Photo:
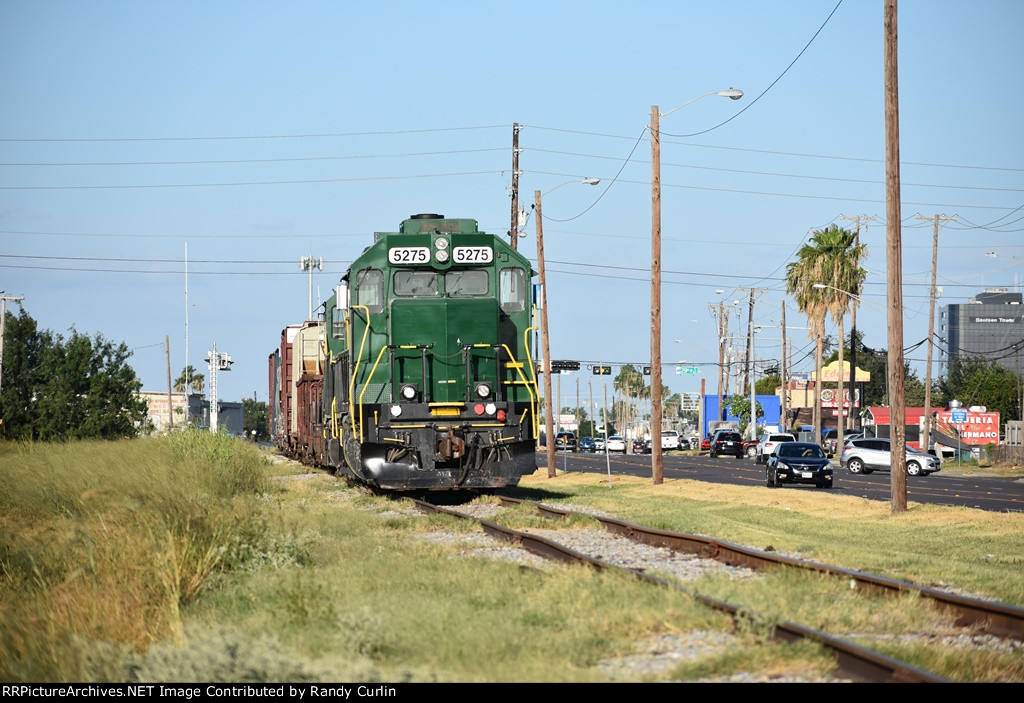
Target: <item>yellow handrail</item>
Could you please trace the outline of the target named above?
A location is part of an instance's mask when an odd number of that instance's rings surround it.
[[[350,409],[350,414],[353,424],[355,423],[355,413],[354,396],[355,384],[360,364],[362,354],[365,347],[366,340],[371,328],[370,321],[370,312],[367,306],[359,305],[353,305],[352,308],[363,308],[366,312],[366,325],[358,354],[354,361],[352,375],[350,379],[349,399]],[[351,337],[351,324],[346,324],[347,335]],[[350,338],[348,346],[351,355],[352,348],[351,339]],[[361,437],[361,427],[360,429],[360,439]]]
[[[529,333],[537,329],[537,325],[533,325],[524,330],[524,348],[531,373],[531,377],[534,389],[537,390],[538,403],[539,405],[539,390],[537,389],[536,366],[532,359],[530,352],[529,337]],[[539,415],[537,405],[531,402],[533,433],[534,438],[539,438]],[[532,319],[536,320],[536,305],[532,307]]]
[[[525,385],[530,397],[530,406],[533,411],[534,418],[533,422],[535,431],[533,436],[537,437],[536,403],[537,401],[534,392],[536,386],[535,379],[531,387],[529,381],[523,373],[521,368],[517,368],[516,370],[522,381],[524,381]],[[515,362],[515,358],[508,346],[502,343],[502,346],[510,358]]]

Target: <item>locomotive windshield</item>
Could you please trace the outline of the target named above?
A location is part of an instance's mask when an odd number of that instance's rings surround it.
[[[489,284],[488,271],[477,269],[476,270],[450,271],[445,275],[445,289],[446,295],[453,297],[486,295],[489,291]]]
[[[393,283],[393,290],[395,295],[404,297],[417,296],[437,296],[439,288],[438,283],[438,273],[431,271],[398,270],[394,272]]]

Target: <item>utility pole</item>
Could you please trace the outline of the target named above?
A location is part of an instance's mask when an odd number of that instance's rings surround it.
[[[750,407],[750,423],[751,439],[756,439],[756,399],[754,375],[754,327],[753,323],[754,307],[754,292],[763,292],[765,289],[743,288],[737,290],[749,290],[750,294],[748,320],[748,330],[747,361],[745,367],[745,393],[749,395]]]
[[[932,423],[931,422],[931,392],[932,362],[934,341],[934,319],[936,296],[937,259],[939,224],[940,220],[953,221],[957,220],[958,216],[948,216],[936,214],[931,218],[918,214],[915,218],[923,220],[933,219],[933,241],[931,271],[930,302],[927,353],[925,387],[924,429],[924,437],[923,442],[919,441],[919,447],[921,451],[928,452],[930,448]]]
[[[518,203],[519,177],[521,173],[519,169],[519,155],[521,151],[519,147],[519,134],[522,126],[518,123],[513,123],[512,165],[511,206],[510,235],[510,244],[513,249],[517,249],[518,231]],[[537,217],[540,217],[539,206],[538,208]],[[537,197],[539,202],[539,190]]]
[[[905,383],[903,345],[900,158],[899,135],[897,0],[884,0],[884,104],[886,171],[886,264],[887,273],[888,376],[890,414],[891,469],[890,474],[891,512],[895,514],[907,511],[905,433]]]
[[[661,329],[661,188],[660,165],[660,115],[658,106],[651,106],[651,115],[650,135],[651,142],[652,184],[651,307],[651,436],[652,480],[655,485],[663,484],[663,462],[661,436],[662,408]]]
[[[724,307],[724,303],[720,300],[716,309],[709,305],[710,310],[716,317],[719,341],[719,368],[717,394],[718,400],[716,421],[721,420],[722,416],[723,392],[727,375],[725,360],[726,355],[725,346],[728,334],[728,315],[725,311]],[[702,439],[704,426],[702,422],[700,433]]]
[[[785,299],[781,303],[781,330],[782,334],[780,368],[781,387],[782,387],[780,398],[780,421],[782,425],[781,430],[785,432],[788,430],[788,411],[787,396],[788,392],[787,375],[786,342],[786,312]]]
[[[24,300],[24,296],[9,296],[0,290],[0,390],[2,390],[3,360],[3,355],[4,333],[6,322],[6,305],[8,301],[15,302],[19,302]]]
[[[173,401],[171,375],[169,340],[169,335],[165,335],[166,364],[167,368],[168,396],[169,430],[173,430]]]
[[[548,473],[548,478],[554,478],[556,474],[555,469],[554,422],[553,416],[550,351],[548,324],[545,268],[541,191],[536,190],[534,203],[540,290],[541,294],[542,373],[544,379],[546,450]]]
[[[859,298],[853,296],[851,315],[851,408],[847,421],[847,427],[852,430],[854,426],[854,410],[857,400],[856,369],[857,355],[856,315],[859,305]],[[877,216],[858,215],[850,216],[840,215],[840,219],[855,221],[855,246],[859,246],[859,235],[862,221],[877,221]],[[861,291],[850,291],[859,296]]]

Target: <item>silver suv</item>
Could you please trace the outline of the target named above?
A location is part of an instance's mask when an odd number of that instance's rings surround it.
[[[876,470],[889,471],[891,467],[891,446],[889,438],[858,438],[846,443],[841,454],[840,464],[854,474],[862,473],[869,474]],[[909,476],[924,475],[940,471],[940,462],[937,457],[906,447],[906,471]]]

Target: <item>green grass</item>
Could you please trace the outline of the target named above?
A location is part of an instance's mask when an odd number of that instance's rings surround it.
[[[202,434],[155,440],[57,445],[0,445],[0,477],[10,489],[0,495],[0,679],[7,681],[321,681],[590,682],[607,680],[598,663],[630,654],[649,637],[703,630],[731,630],[729,620],[679,592],[646,585],[626,576],[555,564],[539,570],[476,555],[470,546],[422,540],[421,535],[444,530],[471,538],[479,530],[451,516],[418,514],[409,503],[371,495],[291,464],[270,465],[247,444]],[[888,506],[824,492],[766,490],[678,481],[656,487],[644,480],[617,479],[610,489],[603,477],[574,474],[550,480],[535,474],[517,492],[522,497],[593,506],[634,522],[703,534],[926,583],[939,582],[1021,604],[1021,516],[916,506],[903,516],[888,515]],[[750,673],[825,675],[835,666],[817,647],[770,642],[771,623],[788,618],[834,633],[866,635],[955,631],[948,617],[909,598],[873,598],[851,590],[843,581],[779,569],[743,583],[710,576],[688,587],[744,605],[753,614],[736,629],[737,644],[675,668],[673,678],[691,680]],[[871,646],[961,681],[1024,680],[1021,655],[965,654],[933,644],[883,642]],[[585,527],[591,520],[550,521],[525,508],[505,508],[496,520],[522,527]]]

